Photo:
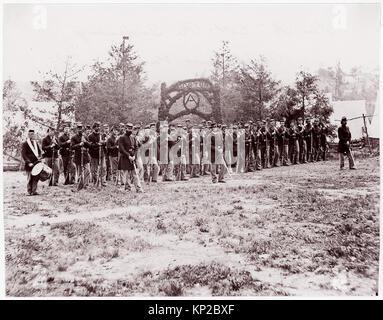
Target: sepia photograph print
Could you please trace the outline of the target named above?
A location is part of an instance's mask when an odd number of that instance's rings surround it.
[[[380,209],[380,132],[381,3],[212,3],[208,4],[162,3],[2,3],[2,196],[2,230],[4,237],[4,291],[7,298],[58,298],[107,297],[140,298],[197,297],[201,298],[234,297],[371,297],[379,295]]]

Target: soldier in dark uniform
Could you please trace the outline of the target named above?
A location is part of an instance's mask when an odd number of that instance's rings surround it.
[[[120,156],[119,159],[118,169],[124,171],[125,181],[125,190],[131,191],[132,187],[132,183],[135,187],[137,192],[143,192],[135,164],[135,154],[137,150],[136,139],[132,136],[133,124],[129,122],[126,126],[126,133],[119,138],[119,148],[118,148]]]
[[[201,152],[200,148],[202,139],[200,135],[200,131],[198,127],[193,127],[188,134],[189,144],[189,160],[191,168],[190,174],[190,178],[198,178],[200,175],[200,168]],[[193,144],[195,144],[195,148],[193,151]]]
[[[321,135],[321,129],[319,126],[319,121],[318,119],[314,119],[314,124],[312,129],[313,139],[313,157],[314,161],[320,161],[321,149],[321,145],[320,141]]]
[[[262,125],[262,121],[258,120],[256,125],[255,123],[254,125],[254,129],[252,133],[252,141],[255,164],[255,169],[258,170],[262,170],[262,166],[261,149],[261,145],[262,135],[261,131]]]
[[[321,130],[320,135],[320,141],[322,161],[326,161],[327,147],[327,140],[328,128],[324,122],[325,121],[323,121],[319,123],[319,126]]]
[[[111,175],[111,180],[115,183],[119,182],[117,180],[118,160],[118,149],[117,132],[117,128],[113,126],[112,126],[110,134],[106,142],[106,146],[110,165]]]
[[[289,144],[289,134],[288,130],[285,126],[285,119],[281,119],[280,121],[280,125],[278,129],[278,141],[279,149],[281,150],[280,155],[280,161],[281,165],[285,166],[289,166],[289,159],[288,154],[289,154],[288,150]]]
[[[153,122],[149,124],[148,138],[149,148],[148,157],[149,157],[147,165],[148,167],[148,181],[156,183],[158,179],[159,172],[158,157],[158,139],[159,137],[156,131],[156,124],[157,123]]]
[[[87,141],[86,137],[83,132],[83,125],[79,122],[76,127],[78,132],[71,138],[71,148],[74,152],[73,162],[75,163],[77,173],[78,181],[82,180],[81,178],[84,174],[84,178],[81,185],[79,182],[78,189],[79,190],[82,188],[86,189],[89,183],[90,173],[90,167],[89,165],[90,161],[88,151],[90,147],[90,143]]]
[[[298,164],[299,150],[299,145],[297,132],[297,128],[294,120],[291,120],[289,130],[288,128],[289,138],[289,159],[292,165],[293,164]]]
[[[105,147],[105,155],[106,173],[106,181],[110,181],[111,179],[111,168],[109,156],[107,147],[106,149]],[[103,126],[102,133],[102,140],[106,142],[109,137],[110,133],[109,125],[108,124],[104,124]]]
[[[350,148],[351,140],[351,133],[348,126],[347,125],[347,119],[346,117],[342,117],[341,121],[341,125],[338,129],[338,135],[339,141],[338,148],[340,163],[340,169],[342,170],[344,167],[344,155],[346,154],[348,158],[349,162],[349,167],[351,170],[355,170],[355,162]]]
[[[250,168],[251,162],[251,155],[250,157],[252,150],[252,135],[250,129],[250,125],[251,124],[247,123],[244,125],[245,133],[245,172],[252,172],[254,171]]]
[[[269,127],[270,143],[270,165],[273,167],[278,167],[279,165],[279,150],[277,138],[278,135],[277,130],[275,126],[275,120],[271,118]]]
[[[267,122],[268,121],[264,120],[262,122],[262,126],[260,130],[259,140],[260,142],[261,152],[261,156],[262,168],[268,168],[270,167],[269,163],[270,153],[270,135],[267,126]]]
[[[307,158],[306,157],[307,162],[313,162],[313,141],[312,128],[311,121],[310,119],[306,119],[306,126],[305,126],[303,135],[306,142]]]
[[[27,191],[29,196],[38,195],[37,190],[36,192],[39,179],[38,176],[32,176],[31,172],[33,167],[39,160],[42,152],[40,147],[36,139],[34,130],[30,129],[28,132],[28,136],[25,142],[22,143],[21,148],[21,155],[23,160],[25,164],[25,169],[27,176]]]
[[[297,125],[296,129],[298,141],[299,149],[299,161],[300,163],[304,163],[308,162],[306,160],[307,148],[306,141],[304,137],[304,132],[305,128],[303,122],[303,120],[300,116],[297,121]]]
[[[52,169],[52,175],[49,181],[49,186],[57,186],[59,178],[59,163],[58,154],[59,146],[56,140],[54,128],[48,128],[47,132],[47,136],[43,138],[42,142],[42,146],[44,161],[44,163]]]
[[[180,140],[176,143],[179,145],[175,148],[178,148],[176,155],[178,156],[174,157],[175,163],[175,174],[176,180],[186,181],[189,180],[186,175],[186,165],[187,161],[186,158],[189,152],[188,151],[188,146],[189,148],[186,132],[180,125],[177,134],[177,138]]]
[[[59,136],[58,140],[59,148],[60,146],[59,152],[61,156],[62,160],[64,177],[65,180],[63,185],[74,184],[75,176],[75,172],[73,175],[72,151],[70,148],[71,143],[70,136],[70,124],[68,123],[64,123],[63,128],[63,134]]]
[[[102,139],[102,136],[100,132],[100,122],[95,122],[93,126],[93,132],[88,136],[88,140],[90,144],[89,153],[91,159],[90,164],[93,184],[97,184],[96,183],[99,178],[101,186],[106,186],[105,180],[106,170],[105,159],[105,155],[106,141]]]
[[[180,141],[180,138],[178,138],[175,127],[173,125],[169,125],[168,134],[167,139],[162,143],[167,143],[168,157],[168,161],[165,168],[164,169],[163,181],[174,181],[173,174],[174,176],[174,152],[172,149],[173,146]]]
[[[218,181],[220,183],[226,183],[225,179],[224,181],[225,168],[223,156],[223,145],[224,145],[222,133],[214,122],[211,122],[211,126],[212,130],[208,136],[210,140],[211,144],[211,170],[212,182],[215,183]],[[217,172],[218,174],[218,180],[217,177]]]

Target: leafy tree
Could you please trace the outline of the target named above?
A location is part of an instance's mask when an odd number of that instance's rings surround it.
[[[284,86],[280,91],[279,95],[272,104],[270,108],[270,116],[276,119],[286,118],[286,124],[289,125],[290,121],[299,117],[301,111],[298,105],[300,100],[299,94],[295,88],[288,86]]]
[[[210,78],[213,84],[220,89],[220,100],[222,116],[225,121],[230,121],[238,116],[238,111],[241,98],[236,81],[238,72],[238,62],[231,52],[229,42],[227,41],[222,41],[222,44],[218,51],[215,51],[212,59],[213,69]]]
[[[111,124],[130,121],[142,121],[146,122],[154,117],[152,110],[156,109],[156,103],[154,97],[154,88],[148,89],[144,84],[144,62],[140,62],[138,56],[134,51],[134,46],[129,43],[126,46],[123,42],[120,46],[112,45],[106,62],[97,62],[92,65],[91,69],[91,73],[88,77],[88,81],[82,84],[82,92],[77,98],[77,102],[75,114],[76,120],[91,124],[95,121],[99,121]]]
[[[318,78],[308,72],[302,71],[297,73],[295,84],[299,99],[299,103],[301,112],[300,116],[305,117],[306,107],[309,107],[312,102],[313,95],[315,94],[318,89],[317,84]]]
[[[237,80],[240,90],[242,99],[241,102],[241,111],[243,115],[254,120],[258,118],[262,119],[269,114],[269,106],[276,97],[280,89],[279,88],[280,82],[273,79],[272,75],[267,66],[265,58],[261,57],[257,60],[251,60],[250,64],[240,68]]]
[[[328,98],[323,91],[319,91],[317,90],[314,94],[313,104],[309,110],[308,114],[312,117],[318,117],[322,119],[324,121],[328,123],[329,122],[329,118],[333,111],[333,110],[332,106],[331,106]]]

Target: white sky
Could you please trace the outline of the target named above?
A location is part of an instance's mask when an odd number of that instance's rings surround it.
[[[125,4],[72,5],[66,4],[46,6],[46,27],[43,20],[39,20],[39,8],[35,5],[9,4],[3,6],[3,80],[10,78],[16,81],[28,81],[40,78],[37,71],[62,70],[66,56],[70,55],[77,64],[90,66],[96,59],[105,59],[111,44],[120,42],[123,35],[129,36],[139,56],[146,62],[145,69],[149,84],[164,81],[168,84],[178,80],[209,75],[211,70],[211,59],[223,40],[229,40],[234,55],[242,62],[247,62],[261,54],[265,56],[276,78],[288,83],[293,81],[296,72],[303,68],[314,72],[319,66],[334,66],[339,59],[346,70],[355,65],[371,68],[379,67],[380,29],[380,4],[345,4],[341,6],[321,4],[302,5],[275,4],[271,5],[253,4],[239,5],[229,4],[193,5],[179,4],[157,5],[153,4],[139,5]],[[80,77],[85,80],[86,72]]]

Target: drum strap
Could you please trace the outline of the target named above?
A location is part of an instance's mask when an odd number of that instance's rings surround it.
[[[39,158],[38,149],[36,143],[35,139],[33,142],[33,147],[31,142],[30,139],[27,139],[27,142],[30,148],[36,157],[37,158]]]

